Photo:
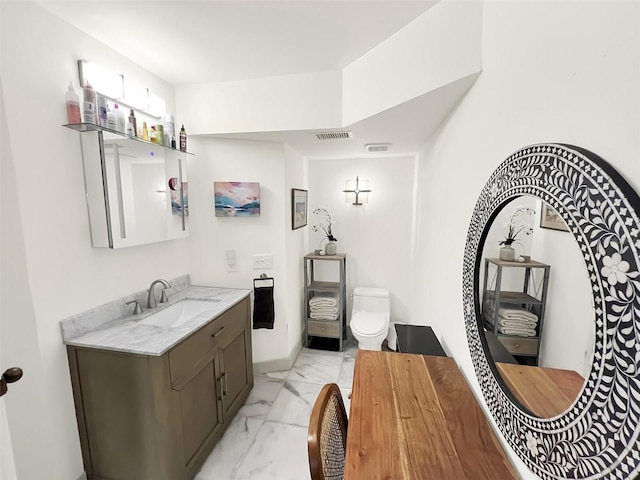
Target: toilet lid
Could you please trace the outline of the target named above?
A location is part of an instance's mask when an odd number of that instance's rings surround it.
[[[357,312],[351,320],[350,324],[352,329],[354,329],[359,333],[363,335],[376,335],[388,328],[388,323],[386,315],[380,313],[364,312]]]

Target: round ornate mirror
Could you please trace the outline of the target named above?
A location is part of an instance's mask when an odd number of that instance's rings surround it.
[[[596,155],[579,147],[557,144],[541,144],[523,148],[509,157],[496,169],[483,189],[472,216],[466,244],[463,273],[463,297],[467,335],[476,374],[489,409],[503,435],[517,454],[534,473],[545,479],[570,478],[634,478],[640,471],[640,280],[638,253],[640,249],[639,197],[623,178],[606,162]],[[587,272],[589,295],[588,305],[575,306],[581,319],[587,316],[593,321],[593,340],[586,340],[584,360],[584,382],[580,382],[566,405],[554,412],[535,411],[525,398],[519,398],[506,373],[494,360],[487,334],[487,299],[483,297],[486,282],[483,268],[488,271],[486,247],[492,244],[492,226],[501,213],[519,207],[509,203],[526,201],[533,196],[540,210],[551,207],[567,226],[575,241],[579,251],[567,254],[581,257],[576,266],[562,268]],[[546,368],[538,355],[523,375],[537,375]],[[574,297],[573,290],[565,292],[549,290],[549,295],[564,295],[569,303]],[[544,339],[545,334],[533,325],[531,338]],[[544,311],[530,309],[544,320]],[[593,348],[593,362],[588,351],[590,341]],[[550,264],[549,279],[553,279],[554,267]],[[543,328],[552,328],[550,319]],[[497,308],[505,307],[499,299]]]
[[[489,354],[504,385],[521,407],[542,418],[549,418],[565,412],[579,395],[591,367],[595,332],[595,317],[588,272],[581,251],[562,219],[541,199],[528,195],[524,195],[507,202],[487,227],[483,245],[478,249],[481,254],[479,282],[477,286],[480,305],[480,314]]]

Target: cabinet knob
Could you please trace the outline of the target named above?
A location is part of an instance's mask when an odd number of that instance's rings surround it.
[[[323,331],[325,331],[325,327],[323,325],[322,330]]]
[[[519,343],[515,343],[515,348],[520,348],[520,344]]]

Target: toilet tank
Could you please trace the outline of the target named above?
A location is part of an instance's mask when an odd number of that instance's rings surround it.
[[[379,313],[390,313],[390,298],[388,289],[362,287],[356,287],[353,292],[352,312],[365,311]]]

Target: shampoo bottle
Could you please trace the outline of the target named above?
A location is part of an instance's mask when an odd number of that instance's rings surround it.
[[[107,128],[111,129],[112,130],[116,130],[116,119],[114,111],[111,109],[107,108]]]
[[[83,90],[84,96],[83,110],[84,114],[84,120],[86,123],[97,124],[96,97],[95,91],[91,85],[87,82]]]
[[[65,98],[66,99],[67,119],[69,124],[77,124],[81,123],[81,119],[79,97],[74,88],[73,82],[70,82]]]
[[[116,102],[114,105],[116,125],[116,130],[120,132],[121,133],[126,133],[126,121],[124,111],[121,109],[119,109],[119,106]]]
[[[148,133],[148,128],[146,122],[143,122],[142,133],[142,139],[147,141],[149,140]]]

